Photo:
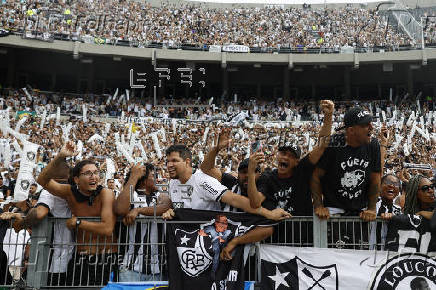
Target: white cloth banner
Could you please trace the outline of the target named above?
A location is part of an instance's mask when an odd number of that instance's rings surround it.
[[[87,119],[87,108],[85,104],[82,104],[82,108],[83,118],[82,116],[83,122],[87,123],[85,122],[89,121]]]
[[[41,117],[40,128],[42,130],[44,126],[45,121],[47,116],[47,111],[45,108],[44,110]]]
[[[26,115],[25,117],[21,118],[17,123],[15,129],[16,132],[19,133],[20,133],[21,126],[26,122],[28,118],[27,117]]]
[[[20,155],[21,158],[19,171],[16,184],[14,190],[14,201],[21,201],[27,199],[30,186],[34,180],[33,174],[33,170],[36,166],[36,162],[37,152],[40,145],[25,141],[23,148]]]
[[[248,46],[240,45],[225,45],[222,47],[222,51],[229,52],[237,52],[248,53],[250,52],[250,48]]]
[[[436,289],[436,262],[425,255],[413,253],[399,254],[395,252],[360,250],[350,250],[326,248],[298,248],[260,244],[260,253],[262,271],[261,284],[261,290],[308,289],[326,289],[330,290],[343,289],[361,290],[392,289]],[[411,288],[411,281],[426,284],[428,288]]]
[[[221,51],[221,46],[219,45],[210,45],[209,48],[209,52],[220,53]]]
[[[59,125],[60,123],[60,107],[57,107],[56,118],[56,125]]]
[[[115,166],[115,164],[113,160],[109,158],[106,158],[106,178],[105,176],[106,184],[108,179],[112,179],[113,178],[116,171]]]

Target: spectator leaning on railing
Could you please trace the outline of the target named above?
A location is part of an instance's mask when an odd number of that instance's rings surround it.
[[[37,182],[49,192],[66,200],[74,216],[67,221],[67,227],[72,230],[76,230],[76,241],[77,243],[76,254],[71,260],[72,266],[80,271],[86,271],[85,275],[74,275],[73,285],[97,285],[106,284],[112,271],[117,273],[117,246],[114,244],[116,240],[113,233],[116,217],[113,211],[114,193],[107,188],[103,188],[100,184],[100,173],[95,163],[89,160],[83,160],[77,163],[72,170],[71,179],[72,184],[61,184],[51,179],[55,174],[57,164],[64,161],[66,157],[76,156],[78,154],[74,142],[68,141],[62,148],[58,154],[47,166],[38,177]],[[77,217],[101,217],[101,222],[88,221],[77,218]]]

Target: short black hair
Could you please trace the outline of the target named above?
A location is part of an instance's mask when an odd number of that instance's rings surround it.
[[[32,183],[31,186],[36,186],[37,188],[38,184],[36,183]]]
[[[188,147],[186,145],[180,144],[176,144],[172,145],[166,149],[166,156],[170,155],[173,152],[178,152],[181,158],[185,160],[186,159],[190,159],[192,162],[192,154]]]
[[[244,169],[248,169],[249,163],[249,158],[247,158],[245,159],[239,163],[238,170],[238,172],[243,170]],[[257,172],[260,172],[261,170],[259,166],[258,165],[255,171]]]
[[[96,165],[96,164],[94,161],[86,159],[79,162],[72,168],[70,176],[70,180],[69,180],[72,185],[74,182],[74,177],[78,177],[80,174],[83,167],[89,164]]]
[[[144,165],[146,169],[146,171],[145,175],[138,179],[137,183],[135,185],[135,191],[143,181],[148,178],[149,174],[153,171],[154,171],[155,167],[151,164],[149,163],[145,163]],[[126,185],[130,177],[131,173],[131,169],[130,169],[126,176],[124,185]]]
[[[390,176],[395,178],[400,181],[399,177],[394,174],[390,173],[386,174],[381,178],[381,183],[385,183],[384,182],[388,177],[390,177]]]

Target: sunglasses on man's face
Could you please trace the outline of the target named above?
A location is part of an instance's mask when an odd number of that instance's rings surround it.
[[[432,189],[436,189],[436,184],[431,184],[429,185],[425,185],[419,188],[420,190],[425,191],[429,191],[432,187]]]

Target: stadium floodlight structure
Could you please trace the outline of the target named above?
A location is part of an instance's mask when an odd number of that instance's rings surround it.
[[[413,15],[409,12],[407,6],[402,3],[401,0],[395,0],[395,2],[389,2],[395,5],[386,10],[390,11],[397,21],[399,25],[403,30],[413,41],[416,46],[421,46],[422,50],[425,48],[424,39],[424,26],[422,17],[421,21],[417,21]]]

